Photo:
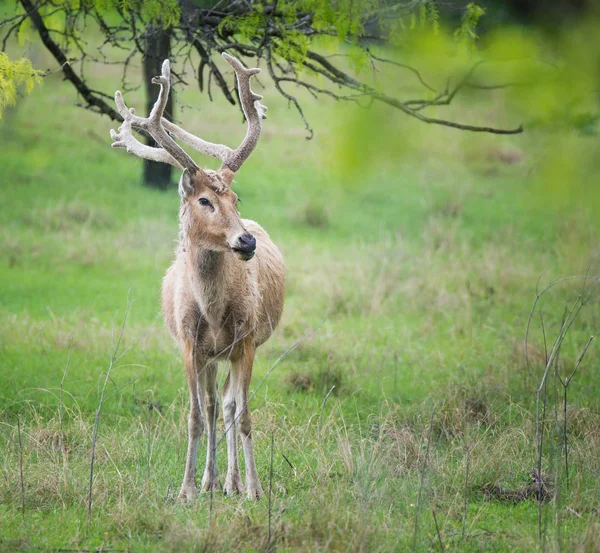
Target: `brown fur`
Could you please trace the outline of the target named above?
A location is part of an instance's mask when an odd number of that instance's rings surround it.
[[[201,432],[200,407],[209,432],[209,450],[214,439],[214,424],[216,417],[216,360],[230,360],[233,366],[224,388],[224,419],[226,408],[233,413],[233,428],[229,429],[235,442],[235,427],[239,425],[246,455],[247,440],[251,438],[251,425],[247,402],[255,349],[267,340],[279,321],[283,308],[285,269],[282,256],[266,232],[255,222],[240,218],[236,205],[237,197],[229,186],[233,174],[225,170],[221,172],[200,171],[195,174],[184,173],[180,187],[182,198],[180,212],[180,242],[175,260],[164,278],[162,293],[162,308],[165,322],[171,334],[184,350],[184,362],[191,398],[190,429],[190,442],[197,441]],[[256,254],[246,262],[232,251],[236,238],[247,231],[256,238]],[[195,450],[191,442],[181,495],[188,498],[195,496]],[[231,453],[225,492],[230,493],[240,491],[240,480],[237,471],[237,457]],[[209,451],[202,488],[219,485],[215,460]],[[256,498],[262,494],[256,473],[248,475],[248,470],[255,471],[246,458],[248,494]],[[212,208],[198,204],[201,197],[210,201]],[[228,448],[237,446],[228,435]]]

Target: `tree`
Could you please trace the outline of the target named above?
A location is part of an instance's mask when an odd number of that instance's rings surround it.
[[[146,31],[145,50],[143,58],[143,73],[147,100],[146,107],[149,114],[158,98],[159,88],[151,82],[152,77],[160,74],[163,61],[170,57],[170,33],[161,26],[149,24]],[[160,188],[167,188],[171,181],[172,169],[171,165],[144,159],[143,182],[151,187]],[[173,120],[174,110],[174,96],[170,93],[165,110],[165,115],[169,120]],[[152,137],[148,136],[146,142],[148,146],[156,147],[157,145]]]
[[[84,107],[120,122],[120,117],[111,105],[109,91],[92,90],[83,78],[85,65],[91,63],[113,63],[116,55],[123,66],[123,88],[127,88],[127,72],[132,59],[138,54],[143,57],[146,80],[156,73],[161,59],[170,56],[179,72],[176,79],[192,73],[200,88],[211,97],[216,88],[232,104],[236,103],[232,83],[220,67],[217,55],[226,50],[249,64],[262,64],[277,91],[296,108],[310,138],[313,132],[294,90],[301,88],[315,97],[326,95],[342,101],[383,103],[425,123],[443,125],[466,131],[509,134],[522,133],[522,127],[502,128],[439,118],[428,114],[431,108],[449,105],[463,88],[474,85],[474,75],[481,62],[472,56],[477,24],[484,11],[476,5],[468,4],[461,12],[461,23],[452,35],[440,28],[440,9],[436,0],[394,2],[385,0],[232,0],[65,0],[18,0],[22,10],[0,23],[0,30],[4,30],[3,51],[11,36],[22,32],[29,26],[53,56],[82,99]],[[402,57],[425,35],[457,62],[448,65],[448,73],[432,82]],[[420,87],[420,96],[404,98],[400,92],[381,86],[379,75],[390,70],[402,71]],[[82,39],[82,34],[88,25],[95,25],[105,37],[102,46],[92,50]],[[153,182],[156,174],[145,168],[146,182]],[[152,105],[154,91],[148,89],[148,105]],[[164,176],[153,183],[164,183]]]

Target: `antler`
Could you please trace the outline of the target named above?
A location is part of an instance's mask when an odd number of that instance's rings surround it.
[[[250,78],[261,71],[260,68],[245,68],[238,59],[223,51],[222,56],[233,68],[236,73],[240,102],[247,121],[247,132],[245,138],[237,149],[229,152],[227,156],[223,158],[223,167],[228,167],[232,172],[237,172],[246,159],[247,159],[257,145],[262,129],[262,119],[266,119],[266,112],[268,108],[260,103],[262,96],[254,93],[250,87]]]
[[[166,120],[162,117],[166,106],[170,89],[170,64],[168,59],[163,62],[161,76],[153,77],[152,82],[161,86],[158,98],[147,118],[136,116],[134,108],[128,109],[120,92],[116,90],[115,97],[116,106],[124,121],[117,134],[111,129],[111,137],[114,141],[112,147],[124,147],[129,151],[142,158],[169,163],[181,169],[188,169],[194,172],[200,169],[191,158],[171,137],[162,125]],[[148,132],[161,147],[155,148],[144,145],[135,138],[132,133],[132,127],[142,129]]]
[[[262,129],[262,119],[266,119],[266,112],[268,108],[260,103],[262,96],[255,93],[250,89],[250,78],[262,70],[258,68],[245,68],[238,59],[224,52],[222,56],[233,68],[236,73],[240,102],[248,124],[246,136],[238,148],[234,150],[224,145],[207,142],[181,128],[173,123],[163,119],[162,124],[172,135],[204,154],[221,159],[223,168],[227,168],[234,172],[238,171],[241,166],[257,145]]]
[[[233,68],[236,73],[240,102],[247,121],[247,130],[246,135],[239,147],[234,150],[224,145],[211,143],[203,140],[164,118],[163,114],[170,89],[170,67],[169,60],[165,60],[162,67],[162,75],[153,78],[152,82],[161,86],[159,96],[149,116],[145,118],[137,116],[133,108],[128,109],[119,90],[115,94],[115,103],[124,121],[118,133],[111,129],[112,147],[125,147],[127,151],[146,159],[169,163],[181,169],[191,169],[196,172],[199,168],[189,156],[173,139],[172,135],[204,154],[220,159],[224,168],[236,173],[257,145],[262,129],[262,119],[266,119],[267,107],[260,103],[262,96],[253,92],[250,87],[250,78],[261,71],[260,68],[245,68],[238,59],[224,52],[223,57]],[[153,136],[160,148],[149,147],[139,142],[132,134],[132,128],[143,129]]]

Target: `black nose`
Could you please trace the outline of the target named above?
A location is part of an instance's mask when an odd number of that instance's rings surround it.
[[[244,252],[249,254],[254,252],[256,248],[256,240],[254,236],[248,233],[241,235],[238,239],[238,249]]]

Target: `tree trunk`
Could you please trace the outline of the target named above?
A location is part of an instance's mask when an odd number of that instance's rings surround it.
[[[170,32],[157,25],[148,25],[147,32],[145,55],[143,59],[143,69],[147,103],[147,112],[149,114],[157,99],[159,91],[159,86],[150,82],[153,77],[161,74],[162,62],[170,56]],[[150,187],[164,190],[170,187],[172,175],[172,165],[148,160],[144,160],[143,183]],[[171,90],[164,114],[166,118],[171,120],[173,115],[173,94]],[[146,144],[153,147],[157,146],[153,138],[147,137]]]

